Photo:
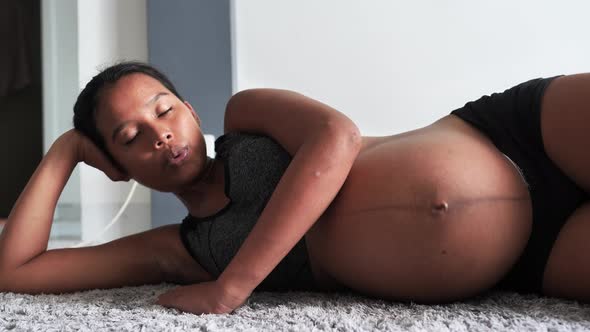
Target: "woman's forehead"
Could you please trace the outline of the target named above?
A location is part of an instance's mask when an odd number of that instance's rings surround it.
[[[142,110],[149,101],[159,94],[165,93],[167,95],[173,95],[159,81],[147,75],[134,73],[123,77],[113,84],[105,87],[100,96],[95,115],[100,130],[108,130],[117,123]]]
[[[101,106],[117,111],[137,110],[137,108],[142,106],[157,94],[164,92],[169,92],[159,81],[145,74],[131,74],[121,78],[114,84],[105,88],[102,98],[100,98]]]
[[[107,88],[101,100],[112,107],[119,108],[126,106],[133,106],[133,104],[144,104],[157,93],[169,91],[157,80],[150,76],[142,74],[131,74],[121,78],[114,84]]]

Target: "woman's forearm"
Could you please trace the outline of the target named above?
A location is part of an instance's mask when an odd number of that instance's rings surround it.
[[[60,195],[77,162],[75,146],[68,136],[61,136],[51,147],[40,163],[13,207],[7,222],[0,236],[0,271],[14,269],[46,251],[55,208]]]
[[[345,125],[341,127],[326,129],[315,138],[311,137],[297,152],[278,184],[257,222],[235,256],[219,277],[218,282],[230,292],[251,292],[261,283],[321,216],[342,186],[360,150],[361,143],[358,129]]]

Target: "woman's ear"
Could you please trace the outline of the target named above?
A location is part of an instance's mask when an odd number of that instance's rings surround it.
[[[192,106],[188,101],[184,101],[184,103],[191,112],[191,114],[195,119],[199,125],[200,126],[201,126],[201,122],[200,119],[196,113]]]

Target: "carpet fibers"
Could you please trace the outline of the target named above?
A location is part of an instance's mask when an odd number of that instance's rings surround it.
[[[160,294],[177,286],[173,284],[163,283],[158,285],[149,285],[102,290],[94,290],[58,295],[47,294],[35,295],[19,294],[8,292],[0,293],[0,330],[17,331],[183,331],[187,330],[208,331],[429,331],[569,331],[590,330],[590,305],[557,299],[503,292],[493,292],[465,301],[442,305],[426,305],[385,301],[348,293],[324,293],[296,292],[280,293],[262,292],[254,293],[246,303],[231,314],[223,315],[197,315],[184,313],[154,304]]]

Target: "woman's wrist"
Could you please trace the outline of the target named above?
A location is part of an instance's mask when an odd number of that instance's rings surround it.
[[[244,285],[242,285],[238,282],[232,282],[222,278],[218,278],[215,282],[220,289],[223,298],[222,302],[227,305],[233,309],[237,308],[239,305],[243,304],[252,293],[253,289]]]
[[[81,161],[79,142],[80,143],[79,134],[73,129],[64,133],[54,141],[48,153],[54,151],[65,157],[70,159],[73,163],[77,163]]]
[[[256,288],[257,284],[250,282],[247,282],[243,277],[235,276],[231,276],[226,273],[222,273],[216,281],[219,285],[224,291],[224,293],[232,295],[238,297],[249,296],[253,291]]]

